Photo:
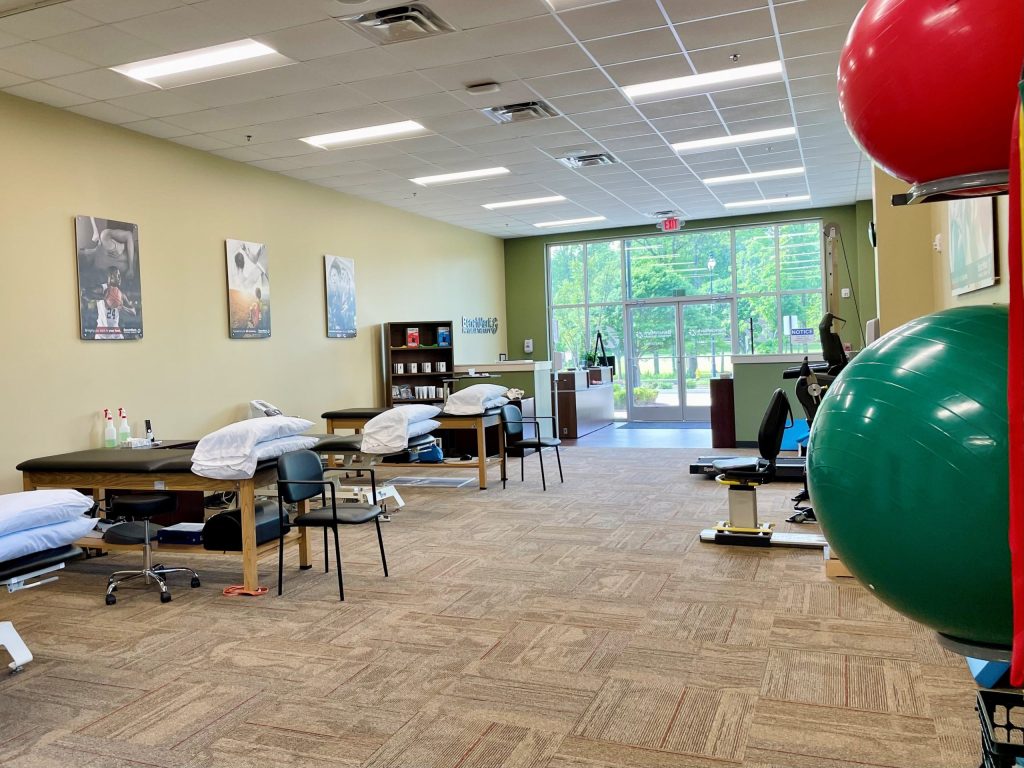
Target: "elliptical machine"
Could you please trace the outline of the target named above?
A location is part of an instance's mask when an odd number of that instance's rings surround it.
[[[796,372],[797,380],[795,391],[797,398],[804,410],[809,428],[811,427],[818,408],[828,388],[849,361],[839,335],[833,329],[834,321],[847,322],[829,312],[823,316],[818,328],[824,363],[811,365],[806,357],[798,368],[786,370],[783,378],[793,378],[792,372]],[[812,506],[802,504],[809,501],[806,467],[803,476],[803,490],[793,498],[795,513],[786,520],[791,523],[817,523]]]

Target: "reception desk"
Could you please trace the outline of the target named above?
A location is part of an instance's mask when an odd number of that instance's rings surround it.
[[[562,438],[575,439],[611,425],[614,419],[614,396],[610,368],[593,368],[588,370],[559,372],[555,377],[558,427],[558,437]]]

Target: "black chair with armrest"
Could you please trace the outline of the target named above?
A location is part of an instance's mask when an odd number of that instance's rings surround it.
[[[325,573],[329,571],[327,529],[333,532],[340,600],[344,601],[342,562],[338,528],[342,525],[358,525],[372,521],[375,525],[384,573],[387,578],[388,570],[379,520],[382,511],[377,502],[375,474],[371,467],[361,468],[370,474],[373,503],[337,502],[334,484],[325,478],[320,456],[312,450],[302,450],[284,454],[278,458],[278,496],[280,531],[278,567],[278,596],[282,594],[283,576],[284,538],[292,527],[323,528]],[[311,499],[320,496],[322,507],[298,516],[290,523],[284,507],[285,503],[293,504]],[[329,490],[330,506],[326,505]]]
[[[560,482],[564,481],[558,446],[562,444],[559,438],[553,437],[544,437],[540,435],[539,419],[550,419],[554,425],[554,418],[541,416],[524,417],[518,406],[508,404],[501,408],[502,427],[504,431],[506,456],[518,456],[521,460],[521,482],[525,479],[524,463],[527,452],[531,450],[538,454],[542,480],[542,487],[546,492],[546,482],[542,450],[547,447],[554,447],[559,470]],[[535,434],[529,438],[524,435],[524,424],[534,425]],[[503,474],[502,481],[504,490],[508,478]]]

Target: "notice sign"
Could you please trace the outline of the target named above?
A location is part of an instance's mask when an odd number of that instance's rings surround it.
[[[796,344],[806,344],[813,343],[815,336],[815,329],[811,328],[792,328],[790,331],[790,337],[792,342]]]

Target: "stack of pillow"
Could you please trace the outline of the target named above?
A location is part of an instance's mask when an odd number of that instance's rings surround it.
[[[192,470],[195,474],[216,479],[244,479],[253,477],[257,464],[261,461],[275,458],[290,451],[309,449],[317,443],[317,437],[301,435],[314,424],[302,418],[279,415],[250,419],[229,425],[207,435],[198,442],[192,457]]]
[[[440,427],[440,423],[433,419],[442,409],[432,405],[417,404],[394,407],[369,420],[365,425],[360,449],[362,453],[381,455],[391,455],[406,450],[410,438],[426,434]]]
[[[0,562],[6,561],[70,544],[92,530],[99,519],[83,516],[94,507],[94,500],[72,489],[49,490],[39,490],[0,495]]]
[[[444,406],[444,413],[451,415],[476,415],[481,414],[490,409],[506,405],[509,401],[506,395],[508,388],[503,386],[491,384],[475,384],[450,394]]]

